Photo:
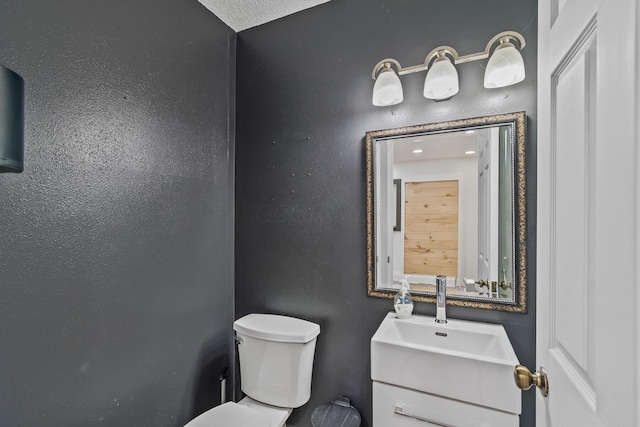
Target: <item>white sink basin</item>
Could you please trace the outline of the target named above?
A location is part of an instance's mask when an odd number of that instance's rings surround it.
[[[517,414],[521,414],[521,391],[516,387],[513,377],[514,368],[519,362],[503,327],[499,325],[449,319],[446,325],[437,324],[434,317],[414,315],[408,319],[397,319],[395,313],[388,313],[371,340],[372,380],[382,382]]]

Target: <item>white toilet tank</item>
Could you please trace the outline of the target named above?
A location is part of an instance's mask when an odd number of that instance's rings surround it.
[[[238,350],[240,362],[240,378],[242,391],[253,399],[270,405],[288,408],[296,408],[306,403],[310,397],[312,372],[316,338],[320,331],[319,325],[311,322],[287,316],[264,314],[250,314],[235,321],[234,328],[238,342]]]

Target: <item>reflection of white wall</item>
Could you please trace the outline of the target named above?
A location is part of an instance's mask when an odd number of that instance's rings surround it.
[[[459,180],[459,246],[458,285],[461,285],[462,277],[475,277],[478,267],[477,261],[478,239],[478,188],[477,157],[431,160],[415,162],[394,163],[393,179],[402,179],[402,210],[401,214],[402,222],[402,231],[393,233],[393,267],[394,275],[403,274],[404,270],[404,190],[405,182],[449,180]]]
[[[380,142],[376,151],[376,179],[375,188],[377,188],[376,217],[376,237],[377,241],[376,248],[376,274],[377,286],[387,288],[392,286],[393,276],[393,255],[388,249],[393,245],[393,226],[395,223],[395,193],[393,190],[393,179],[392,175],[393,163],[393,151],[391,142]]]

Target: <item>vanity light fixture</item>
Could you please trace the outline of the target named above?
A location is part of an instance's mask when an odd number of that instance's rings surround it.
[[[403,91],[399,76],[427,70],[423,94],[426,98],[438,101],[448,99],[457,93],[459,89],[458,73],[454,65],[489,58],[484,77],[484,88],[495,88],[508,86],[521,82],[525,76],[524,62],[519,51],[525,47],[526,43],[522,35],[513,31],[506,31],[496,35],[488,42],[484,51],[467,55],[460,56],[455,49],[449,46],[439,46],[430,51],[422,64],[406,67],[402,67],[398,61],[392,58],[383,59],[376,64],[372,72],[372,77],[375,81],[373,93],[373,106],[388,106],[397,104],[403,101]]]
[[[518,83],[524,80],[525,72],[523,60],[521,55],[507,36],[500,39],[500,43],[496,48],[487,65],[484,78],[484,88],[491,88],[504,87]]]
[[[403,101],[403,89],[399,78],[388,63],[385,63],[378,72],[374,87],[373,96],[373,105],[378,106],[386,106],[398,104]]]
[[[428,99],[441,100],[447,99],[458,93],[459,87],[457,70],[449,58],[444,51],[437,51],[437,57],[428,71],[425,80],[423,95]]]
[[[467,151],[465,151],[466,156],[467,155],[471,155],[476,153],[475,151],[471,150]]]

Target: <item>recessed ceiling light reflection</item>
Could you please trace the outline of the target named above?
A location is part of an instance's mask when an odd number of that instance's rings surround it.
[[[423,150],[421,149],[416,149],[412,151],[415,155],[416,154],[423,153]]]
[[[468,155],[475,154],[476,152],[472,150],[468,150],[470,151],[466,151],[465,154]]]
[[[464,132],[466,133],[464,134],[475,134],[475,130],[468,130]]]

